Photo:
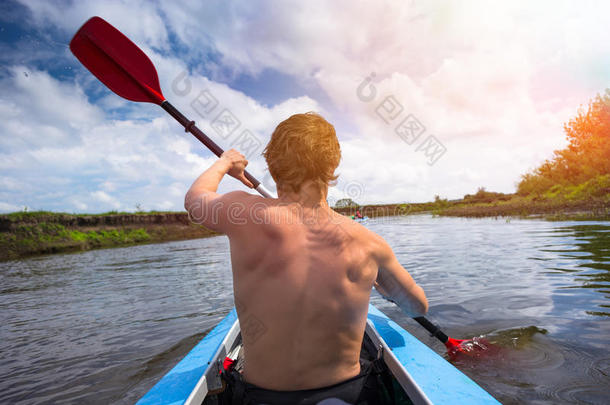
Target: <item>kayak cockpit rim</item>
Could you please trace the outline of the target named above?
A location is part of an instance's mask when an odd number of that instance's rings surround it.
[[[204,401],[209,392],[222,388],[222,381],[220,376],[223,366],[222,362],[226,356],[230,355],[240,341],[240,328],[239,321],[235,320],[227,334],[219,346],[204,373],[187,399],[184,403],[186,405],[199,405]],[[365,335],[369,338],[376,348],[380,349],[384,361],[391,373],[415,405],[427,405],[432,403],[421,389],[416,383],[412,377],[392,352],[385,341],[381,337],[370,320],[367,320]]]
[[[199,380],[191,393],[184,403],[184,405],[201,405],[209,392],[218,389],[222,388],[222,382],[220,374],[223,369],[223,362],[226,356],[230,353],[234,346],[240,335],[240,328],[239,321],[235,320],[233,324],[218,348],[203,375]]]

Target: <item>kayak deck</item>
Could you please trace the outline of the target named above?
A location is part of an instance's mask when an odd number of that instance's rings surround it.
[[[391,376],[392,387],[385,387],[394,391],[395,397],[392,403],[399,404],[499,404],[494,398],[469,378],[421,342],[407,332],[372,305],[370,305],[362,355],[371,358],[381,354]],[[138,405],[153,404],[217,404],[216,396],[211,393],[222,388],[222,382],[219,376],[225,356],[236,358],[241,344],[241,337],[235,308],[228,315],[139,401]]]
[[[500,403],[476,383],[439,355],[401,327],[372,305],[369,305],[368,319],[390,350],[384,350],[384,357],[390,369],[415,403],[448,404],[498,404]],[[403,368],[410,381],[416,382],[416,387],[410,387],[401,380],[402,375],[394,370]],[[392,358],[396,358],[397,364],[393,364]]]

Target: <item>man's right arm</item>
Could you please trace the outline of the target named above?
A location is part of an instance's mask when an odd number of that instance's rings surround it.
[[[408,272],[398,261],[390,246],[379,236],[378,245],[375,250],[375,254],[378,266],[378,273],[376,281],[374,285],[378,292],[395,303],[407,314],[412,317],[416,317],[426,315],[428,308],[428,303],[423,289],[419,286]]]

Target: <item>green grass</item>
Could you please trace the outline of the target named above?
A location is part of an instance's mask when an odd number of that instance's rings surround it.
[[[0,232],[0,259],[16,258],[38,253],[49,253],[61,251],[80,250],[87,250],[95,248],[120,246],[141,243],[149,241],[151,237],[144,228],[132,229],[111,229],[93,230],[85,232],[75,229],[68,229],[61,224],[49,222],[41,222],[32,224],[25,223],[16,225],[11,232]]]
[[[56,213],[48,211],[18,211],[20,212],[15,212],[1,215],[0,217],[5,218],[13,222],[25,221],[30,219],[39,218],[46,216],[50,216],[63,215],[63,213]]]
[[[77,242],[82,242],[90,244],[94,247],[121,245],[144,242],[149,240],[150,236],[143,228],[138,229],[127,230],[121,229],[103,230],[84,232],[77,230],[73,230],[65,231],[64,235],[70,240]]]
[[[14,222],[29,222],[35,220],[44,219],[52,222],[56,219],[67,217],[101,217],[113,215],[143,215],[166,214],[174,214],[179,212],[171,211],[150,211],[146,212],[142,211],[134,212],[128,212],[110,211],[102,213],[93,214],[83,213],[70,213],[46,211],[41,210],[39,211],[21,211],[4,214],[0,214],[0,219],[5,219]]]
[[[54,236],[48,235],[55,240],[72,241],[82,243],[88,243],[96,247],[103,246],[109,246],[122,244],[137,243],[149,240],[151,238],[143,228],[127,230],[123,229],[99,230],[93,230],[88,232],[84,232],[77,230],[68,230],[64,228],[58,232]]]
[[[544,200],[558,201],[578,201],[592,199],[610,199],[610,175],[604,175],[595,177],[579,185],[554,185],[541,195]]]
[[[45,211],[22,212],[0,215],[0,260],[15,259],[32,255],[126,246],[144,243],[151,243],[198,238],[216,235],[216,233],[200,225],[189,223],[186,212],[162,212],[158,211],[130,213],[111,212],[102,214],[70,214]]]
[[[441,215],[473,217],[494,216],[519,216],[524,217],[532,215],[543,215],[546,219],[557,220],[573,219],[578,220],[608,220],[610,216],[610,175],[604,175],[595,177],[579,185],[563,185],[557,184],[550,187],[542,194],[532,194],[524,196],[513,194],[507,194],[480,192],[472,196],[467,196],[462,200],[456,202],[451,206],[441,211]]]

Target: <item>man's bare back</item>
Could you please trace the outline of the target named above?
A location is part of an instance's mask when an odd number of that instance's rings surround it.
[[[254,196],[245,196],[238,199],[249,209],[256,204],[255,217],[267,219],[260,224],[251,221],[229,232],[234,279],[234,290],[239,319],[244,319],[243,330],[245,356],[244,379],[256,385],[273,390],[290,390],[314,388],[338,383],[360,373],[359,355],[366,322],[370,292],[377,275],[377,266],[373,256],[374,250],[370,231],[325,207],[307,208],[296,203],[283,204],[277,200],[267,200]]]
[[[185,206],[192,220],[227,235],[230,241],[235,302],[242,332],[245,361],[243,375],[244,380],[266,390],[291,391],[327,387],[347,380],[363,382],[371,376],[368,370],[354,380],[349,380],[360,373],[359,357],[366,324],[369,298],[373,285],[382,294],[391,299],[411,316],[423,315],[427,310],[427,302],[424,292],[397,260],[388,244],[380,237],[356,222],[333,211],[327,204],[328,187],[338,176],[334,174],[341,157],[340,146],[333,126],[316,113],[292,115],[276,127],[263,153],[278,189],[278,199],[265,199],[245,192],[217,193],[218,184],[227,173],[253,189],[244,171],[248,161],[236,150],[227,151],[193,183],[185,199]],[[358,384],[347,387],[354,392],[344,397],[356,400],[375,393]]]
[[[213,229],[226,233],[230,241],[235,300],[243,336],[245,362],[243,375],[246,381],[263,388],[277,390],[296,390],[329,386],[357,375],[360,371],[359,356],[366,323],[370,295],[373,284],[383,294],[391,298],[413,316],[426,313],[427,305],[424,293],[397,261],[389,246],[382,238],[358,223],[333,211],[322,198],[308,198],[307,185],[301,195],[289,195],[279,199],[266,199],[243,192],[233,192],[222,195],[208,192],[204,198],[207,215],[199,222]],[[198,216],[191,202],[191,217]]]

